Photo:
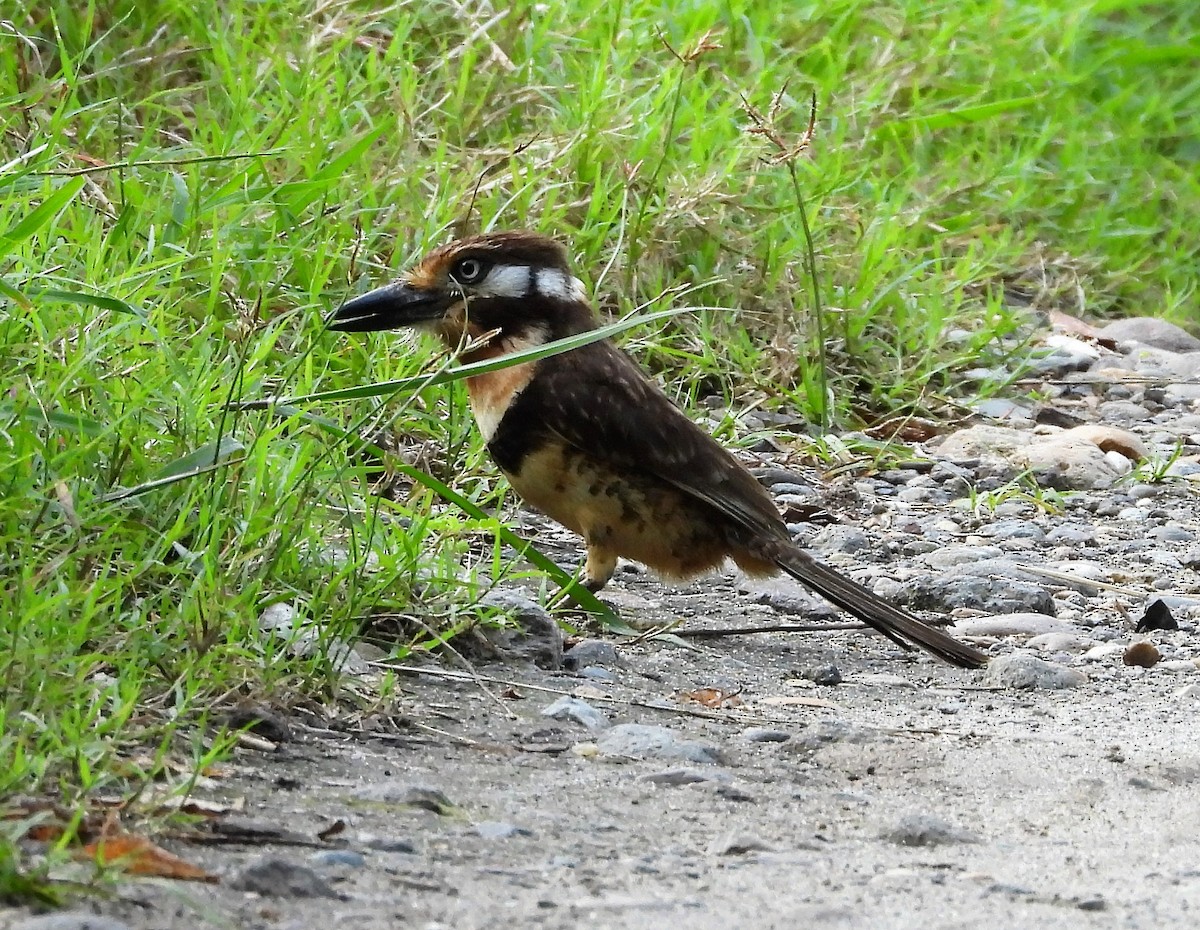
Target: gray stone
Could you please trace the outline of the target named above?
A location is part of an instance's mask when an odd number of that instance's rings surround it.
[[[727,783],[730,779],[729,775],[723,772],[686,767],[680,767],[647,774],[642,776],[641,780],[654,784],[676,787],[709,782]]]
[[[610,724],[608,717],[601,711],[581,699],[564,695],[540,711],[543,716],[558,720],[568,720],[579,724],[592,731],[597,731],[608,728]]]
[[[355,791],[355,796],[361,800],[390,805],[413,807],[442,815],[448,814],[455,810],[455,804],[440,790],[433,787],[400,780],[393,780],[365,785]]]
[[[1074,629],[1064,622],[1048,615],[1031,611],[961,619],[950,628],[951,635],[977,637],[1034,636],[1052,633],[1070,631]]]
[[[244,867],[229,880],[229,886],[237,890],[255,893],[267,897],[313,898],[317,897],[334,898],[341,897],[327,882],[312,869],[275,856],[267,855]]]
[[[825,527],[813,540],[812,546],[826,552],[834,552],[854,555],[871,551],[874,546],[873,538],[858,527],[836,525]]]
[[[990,660],[985,677],[985,682],[990,685],[1020,690],[1052,690],[1078,687],[1087,683],[1088,679],[1082,672],[1045,661],[1027,653],[1015,653],[996,657]]]
[[[1012,519],[998,521],[980,529],[980,534],[997,540],[1022,539],[1030,539],[1036,541],[1044,540],[1045,533],[1040,526],[1030,520]]]
[[[988,397],[974,402],[969,405],[975,412],[984,417],[997,420],[1016,420],[1029,421],[1032,417],[1032,408],[1028,406],[1009,399],[996,397]]]
[[[1001,558],[1004,554],[1003,550],[996,546],[967,545],[963,544],[952,544],[940,548],[924,557],[922,561],[937,570],[946,570],[970,563],[984,560]]]
[[[480,606],[497,608],[507,615],[516,626],[485,629],[482,634],[506,659],[530,661],[541,668],[554,669],[561,667],[563,656],[563,634],[548,612],[540,604],[519,592],[497,589],[489,592],[479,600]]]
[[[841,683],[843,679],[842,673],[836,664],[830,663],[824,663],[802,670],[802,676],[818,685],[825,686],[835,686]]]
[[[953,825],[935,816],[926,814],[912,814],[904,817],[893,827],[882,834],[883,838],[899,845],[913,847],[927,847],[980,842],[980,837],[976,834]]]
[[[785,731],[762,727],[748,727],[742,734],[744,738],[751,742],[779,743],[788,741],[791,737],[791,734]]]
[[[72,912],[60,912],[32,917],[11,925],[11,930],[132,930],[128,924],[105,916]]]
[[[754,852],[771,852],[774,848],[756,835],[732,833],[714,839],[708,846],[707,851],[710,855],[721,856],[739,856]]]
[[[473,826],[472,831],[481,838],[495,840],[516,837],[529,837],[534,835],[532,831],[527,828],[520,827],[511,823],[502,821],[482,821]]]
[[[323,869],[348,870],[362,869],[366,863],[366,858],[362,853],[349,849],[327,849],[314,852],[310,857],[310,861],[315,867]]]
[[[1162,319],[1151,317],[1133,317],[1114,321],[1100,329],[1100,336],[1121,343],[1134,342],[1174,352],[1200,352],[1200,339],[1178,326]]]
[[[595,742],[599,751],[603,756],[642,759],[678,760],[701,764],[717,764],[720,760],[718,750],[710,745],[696,741],[681,739],[677,733],[667,727],[635,724],[621,724],[604,731]]]
[[[577,670],[588,666],[608,668],[613,668],[623,665],[624,661],[616,647],[612,643],[601,640],[587,639],[578,642],[563,654],[563,666],[569,670]]]
[[[1101,419],[1107,422],[1125,425],[1141,422],[1149,419],[1151,415],[1150,411],[1140,404],[1126,400],[1118,400],[1116,401],[1107,401],[1101,404],[1097,411]]]
[[[1039,584],[1003,577],[961,573],[914,579],[905,586],[907,600],[910,606],[919,610],[931,610],[943,613],[960,608],[980,611],[989,614],[1002,614],[1030,612],[1052,615],[1055,610],[1054,599]]]
[[[1044,633],[1034,636],[1027,641],[1025,646],[1047,652],[1076,654],[1085,652],[1097,644],[1095,640],[1074,629],[1069,629],[1061,631]]]

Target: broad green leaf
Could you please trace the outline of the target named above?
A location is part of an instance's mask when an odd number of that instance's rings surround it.
[[[232,455],[245,449],[244,445],[234,437],[228,436],[222,438],[217,442],[209,443],[196,450],[165,465],[154,474],[154,481],[177,476],[215,465]]]
[[[18,244],[29,238],[46,224],[76,196],[85,184],[85,179],[81,177],[69,180],[47,197],[40,205],[29,212],[14,226],[0,234],[0,256],[7,255]]]

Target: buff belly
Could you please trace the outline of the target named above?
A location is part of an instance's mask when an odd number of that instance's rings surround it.
[[[574,450],[553,442],[525,456],[517,473],[505,473],[513,487],[527,503],[584,537],[592,554],[605,553],[636,560],[669,577],[689,577],[718,567],[731,552],[722,515],[667,483],[652,477],[632,476],[599,466]]]

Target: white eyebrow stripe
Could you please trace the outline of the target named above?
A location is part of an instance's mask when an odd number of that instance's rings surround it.
[[[561,269],[553,268],[539,268],[532,282],[535,290],[543,296],[564,300],[582,301],[586,302],[587,298],[586,291],[582,282]]]
[[[474,291],[479,296],[489,296],[515,298],[528,296],[534,283],[533,269],[525,265],[509,265],[499,264],[493,267],[483,282]]]

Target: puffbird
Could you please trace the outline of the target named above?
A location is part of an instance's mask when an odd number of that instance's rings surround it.
[[[471,409],[493,460],[525,502],[581,536],[585,543],[584,586],[597,592],[612,578],[619,557],[637,560],[671,580],[688,578],[713,570],[730,559],[751,577],[785,573],[905,648],[916,646],[953,665],[972,669],[986,664],[987,656],[886,601],[795,543],[769,494],[741,462],[686,416],[628,355],[605,339],[536,361],[528,361],[466,379]],[[467,363],[488,360],[597,328],[584,284],[573,275],[565,248],[555,240],[530,232],[510,231],[467,237],[434,250],[394,282],[350,300],[337,310],[329,328],[352,333],[416,327],[434,332],[450,347],[467,347],[460,358]]]

